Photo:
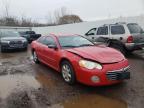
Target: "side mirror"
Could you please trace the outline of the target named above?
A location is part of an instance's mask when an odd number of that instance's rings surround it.
[[[56,49],[57,49],[57,46],[52,44],[47,46],[49,47],[47,48]]]

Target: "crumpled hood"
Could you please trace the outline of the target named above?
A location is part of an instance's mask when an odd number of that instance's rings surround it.
[[[90,59],[101,63],[114,63],[122,61],[122,60],[126,58],[118,51],[112,48],[106,47],[95,46],[91,46],[89,47],[81,47],[77,48],[67,49],[66,50],[70,52],[78,55],[86,59]]]
[[[25,38],[21,37],[2,37],[1,40],[8,41],[14,41],[17,40],[15,41],[20,40],[27,40]]]

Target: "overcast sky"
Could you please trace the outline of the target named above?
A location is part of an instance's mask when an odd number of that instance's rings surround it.
[[[38,21],[45,22],[46,17],[50,14],[48,13],[53,13],[54,11],[55,10],[61,7],[68,7],[66,8],[70,11],[68,12],[79,15],[82,19],[86,21],[90,20],[91,21],[96,20],[102,18],[114,17],[123,16],[133,16],[137,15],[144,14],[144,0],[4,0],[0,0],[0,14],[1,16],[4,12],[4,5],[6,1],[10,2],[9,3],[9,5],[10,15],[14,15],[19,17],[24,16],[26,16]]]

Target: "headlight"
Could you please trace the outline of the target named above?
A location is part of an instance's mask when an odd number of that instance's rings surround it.
[[[5,40],[1,40],[1,43],[9,43],[10,41]]]
[[[23,42],[23,43],[28,41],[25,39],[21,41]]]
[[[80,66],[88,69],[96,69],[94,68],[101,70],[102,69],[102,65],[98,63],[90,61],[84,60],[80,60],[79,63]]]

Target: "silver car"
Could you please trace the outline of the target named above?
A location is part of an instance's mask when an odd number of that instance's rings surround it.
[[[0,32],[0,46],[1,52],[3,52],[7,50],[19,49],[23,49],[26,50],[28,45],[28,43],[26,39],[22,37],[20,37],[19,33],[14,31],[11,31],[3,30],[1,31]]]
[[[115,48],[119,50],[124,54],[126,54],[126,52],[133,52],[131,51],[142,49],[144,46],[144,32],[142,28],[136,23],[117,23],[115,24],[106,24],[97,28],[93,28],[86,33],[85,36],[85,37],[94,42],[99,43],[105,43],[107,46]]]

